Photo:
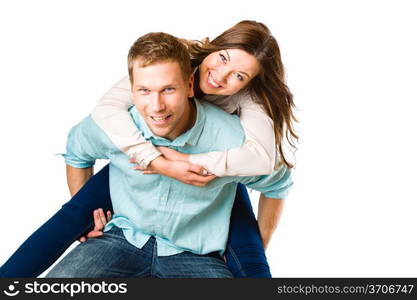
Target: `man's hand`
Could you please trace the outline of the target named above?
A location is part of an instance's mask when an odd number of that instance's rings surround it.
[[[202,187],[204,186],[216,177],[215,175],[208,175],[207,171],[203,167],[196,165],[183,161],[175,161],[169,160],[163,157],[164,156],[159,156],[150,163],[147,169],[144,169],[138,166],[135,166],[134,169],[138,170],[143,171],[144,174],[156,174],[156,173],[173,178],[186,184]],[[130,163],[136,163],[135,159],[130,159]]]
[[[89,238],[95,238],[99,237],[103,235],[103,230],[106,224],[111,220],[112,216],[110,211],[107,211],[107,217],[104,213],[102,208],[101,208],[94,210],[93,215],[94,220],[94,224],[95,226],[93,230],[89,232],[86,236],[81,236],[83,237],[79,238],[79,242],[83,243],[84,242]]]

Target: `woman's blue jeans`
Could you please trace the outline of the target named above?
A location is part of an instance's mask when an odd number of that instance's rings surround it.
[[[108,164],[87,182],[79,192],[54,215],[28,238],[4,264],[0,270],[0,277],[36,277],[52,265],[73,242],[93,228],[92,211],[101,207],[105,211],[112,209],[109,187],[109,169]],[[225,254],[228,267],[235,277],[271,277],[269,267],[262,244],[256,219],[254,215],[249,197],[245,186],[239,184],[232,212],[227,248]]]

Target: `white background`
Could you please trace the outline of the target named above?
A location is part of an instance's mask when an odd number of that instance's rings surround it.
[[[288,83],[294,95],[300,122],[297,128],[301,138],[294,175],[295,185],[288,199],[280,224],[267,252],[274,277],[356,277],[417,276],[416,161],[416,73],[417,67],[416,10],[411,1],[142,1],[17,1],[0,2],[0,135],[1,233],[0,263],[4,262],[31,233],[42,224],[69,199],[63,161],[56,153],[64,152],[67,130],[90,112],[103,93],[127,73],[126,58],[128,49],[137,37],[150,31],[165,31],[180,37],[194,39],[213,38],[242,19],[252,19],[266,23],[279,42],[287,71]]]

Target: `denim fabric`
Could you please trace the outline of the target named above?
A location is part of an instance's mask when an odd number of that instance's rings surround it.
[[[105,233],[102,237],[89,239],[88,241],[79,245],[66,256],[48,273],[47,277],[60,278],[78,278],[87,277],[91,278],[116,277],[147,277],[170,278],[233,278],[232,274],[228,269],[225,263],[218,254],[208,255],[198,255],[188,252],[184,252],[170,256],[157,256],[157,245],[154,237],[151,237],[141,249],[134,246],[127,241],[119,227],[114,227]]]
[[[70,245],[80,237],[93,228],[93,221],[92,214],[93,210],[102,207],[104,211],[112,210],[112,207],[109,188],[109,166],[107,165],[87,182],[79,192],[68,202],[64,204],[60,210],[30,236],[3,265],[0,270],[0,276],[5,277],[34,277],[38,276],[53,264],[65,251]]]
[[[245,186],[240,183],[237,188],[236,196],[232,212],[229,230],[229,234],[227,248],[225,252],[226,261],[229,268],[235,277],[266,278],[271,278],[270,270],[265,253],[262,242],[257,222],[252,207],[250,199]]]
[[[92,177],[77,194],[43,225],[30,236],[4,264],[0,269],[0,277],[36,277],[52,265],[73,242],[93,228],[92,210],[101,207],[105,210],[112,210],[109,188],[109,167],[105,166],[102,170]],[[227,264],[234,277],[271,277],[258,229],[257,224],[245,186],[238,184],[237,193],[232,212],[227,249],[225,253]]]

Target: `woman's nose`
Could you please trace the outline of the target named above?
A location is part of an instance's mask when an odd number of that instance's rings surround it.
[[[227,84],[227,79],[229,75],[230,71],[229,68],[228,68],[224,66],[224,67],[218,69],[216,81],[217,79],[221,85],[223,85]]]

